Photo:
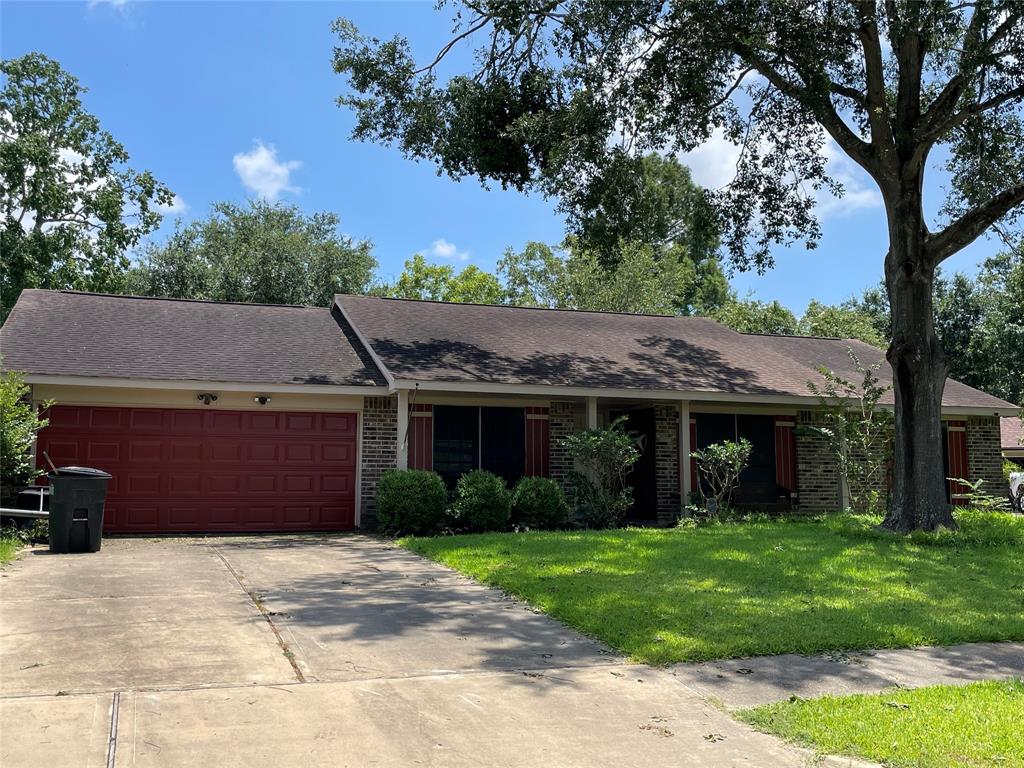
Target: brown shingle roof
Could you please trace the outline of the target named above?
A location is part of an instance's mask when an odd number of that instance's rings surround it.
[[[816,367],[826,365],[849,377],[854,376],[846,349],[853,346],[866,364],[883,359],[882,351],[857,341],[800,337],[783,337],[740,334],[706,318],[625,314],[446,303],[341,295],[335,301],[394,378],[424,382],[494,383],[510,385],[541,385],[798,397],[808,397],[807,381],[821,379]],[[962,384],[950,381],[943,404],[950,407],[1008,408],[1010,404]],[[883,381],[889,377],[888,365],[878,371]]]
[[[273,384],[380,385],[385,381],[356,342],[354,346],[338,323],[337,313],[325,308],[244,304],[131,297],[72,292],[24,290],[0,333],[0,350],[4,368],[37,374],[146,379],[244,382]]]
[[[1004,449],[1017,449],[1024,448],[1024,423],[1019,417],[1004,417],[1000,419],[1001,431],[1001,447]]]

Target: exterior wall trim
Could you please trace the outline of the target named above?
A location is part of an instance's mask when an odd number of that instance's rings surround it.
[[[290,384],[251,382],[203,381],[172,379],[144,379],[59,375],[27,374],[24,379],[28,384],[82,386],[112,388],[162,389],[187,390],[213,390],[228,391],[311,394],[342,394],[366,396],[387,395],[388,387],[370,385],[364,386],[348,385]]]
[[[700,400],[712,403],[729,403],[778,404],[817,409],[819,402],[814,396],[776,395],[713,392],[689,390],[657,390],[581,387],[557,385],[509,384],[482,382],[440,381],[421,381],[413,379],[395,379],[391,386],[391,391],[418,388],[420,392],[496,393],[508,395],[541,396],[557,399],[577,397],[588,397],[645,400],[677,401],[681,399],[690,399],[696,411]],[[1016,415],[1020,409],[1016,407],[947,406],[942,409],[943,415]],[[884,409],[891,410],[893,405],[882,405]]]

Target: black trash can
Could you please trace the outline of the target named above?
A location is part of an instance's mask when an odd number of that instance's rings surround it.
[[[50,551],[56,553],[81,552],[98,552],[101,546],[104,506],[108,482],[112,476],[101,470],[83,467],[63,467],[47,475],[50,484],[49,505],[49,537]]]

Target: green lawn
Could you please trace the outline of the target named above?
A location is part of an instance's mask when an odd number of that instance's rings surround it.
[[[524,599],[562,621],[645,663],[657,664],[752,655],[1024,639],[1024,517],[965,515],[960,533],[908,539],[876,531],[872,519],[837,516],[808,521],[767,521],[717,524],[688,529],[513,533],[403,539],[402,545]]]
[[[894,768],[946,768],[953,766],[1024,768],[1024,732],[1022,724],[1024,709],[1024,680],[978,683],[962,686],[942,686],[874,695],[859,695],[784,702],[739,712],[739,717],[761,730],[813,748],[822,753],[847,755],[881,762]]]
[[[24,544],[16,537],[7,535],[6,532],[0,535],[0,566],[13,560],[18,551]]]

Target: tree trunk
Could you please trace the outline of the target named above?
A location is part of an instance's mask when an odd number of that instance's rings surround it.
[[[905,189],[890,212],[890,250],[886,257],[885,271],[892,316],[892,341],[886,354],[893,371],[895,407],[895,444],[892,494],[884,526],[894,531],[933,530],[942,526],[955,527],[946,493],[941,424],[941,400],[948,369],[946,358],[934,329],[933,292],[935,269],[924,253],[926,231],[920,211],[920,197]]]

